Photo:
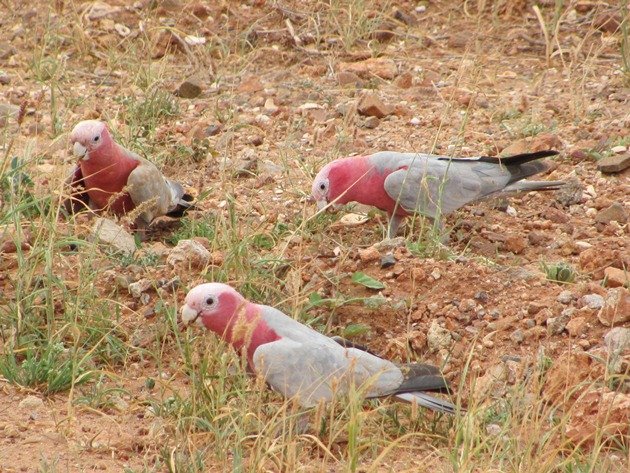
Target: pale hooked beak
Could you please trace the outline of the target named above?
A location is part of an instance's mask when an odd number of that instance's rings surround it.
[[[73,153],[75,156],[83,159],[86,155],[87,151],[87,148],[82,145],[78,142],[75,142],[73,146]]]
[[[322,200],[317,200],[316,202],[318,210],[319,211],[320,211],[329,204],[328,203],[326,199],[320,199]]]
[[[193,323],[197,320],[199,316],[199,312],[193,309],[186,304],[181,308],[181,315],[182,321],[185,325],[189,325]]]

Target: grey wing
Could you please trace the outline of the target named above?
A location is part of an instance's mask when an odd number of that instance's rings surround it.
[[[170,209],[172,197],[172,192],[170,188],[162,174],[154,164],[142,158],[138,157],[140,163],[130,174],[127,183],[127,191],[136,207],[140,207],[141,211],[139,218],[149,223],[155,218],[166,214]]]
[[[426,158],[415,161],[406,169],[401,169],[390,174],[385,180],[384,186],[387,193],[392,199],[397,200],[403,209],[412,212],[417,212],[432,218],[446,215],[471,202],[487,196],[504,188],[509,179],[509,172],[498,165],[485,163],[476,161],[468,163],[438,159]]]
[[[360,386],[369,381],[365,395],[369,397],[391,394],[402,381],[402,373],[392,364],[371,355],[353,349],[347,350],[340,346],[334,349],[326,344],[298,342],[285,338],[257,347],[253,357],[254,366],[272,388],[287,398],[297,397],[302,407],[311,407],[322,401],[330,401],[337,394],[343,395],[347,394],[352,385]],[[380,361],[367,360],[368,356]]]

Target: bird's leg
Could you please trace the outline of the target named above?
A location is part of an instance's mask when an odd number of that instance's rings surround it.
[[[387,234],[387,239],[391,239],[395,238],[399,228],[401,224],[405,217],[406,216],[402,216],[394,214],[390,216]]]

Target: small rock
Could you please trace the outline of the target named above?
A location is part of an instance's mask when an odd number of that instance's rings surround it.
[[[582,305],[594,310],[601,309],[604,305],[604,299],[601,295],[595,294],[588,294],[581,298]]]
[[[135,299],[139,299],[143,293],[151,288],[153,284],[151,280],[147,278],[143,278],[135,282],[128,285],[128,291]]]
[[[570,336],[574,337],[578,337],[585,333],[586,333],[587,325],[586,319],[583,317],[574,317],[567,323],[566,328]]]
[[[380,257],[380,253],[376,247],[372,246],[367,248],[358,250],[360,260],[365,263],[367,263],[378,260]]]
[[[395,238],[385,239],[372,246],[380,252],[386,252],[395,250],[397,248],[405,246],[406,242],[404,237],[397,237]]]
[[[619,287],[608,290],[605,299],[604,305],[600,310],[597,316],[599,320],[603,325],[608,326],[618,325],[626,322],[630,320],[630,293],[627,289]]]
[[[593,26],[601,31],[608,33],[614,33],[618,31],[623,18],[615,10],[598,13],[593,20]]]
[[[180,266],[187,268],[203,268],[210,262],[211,256],[210,252],[200,243],[194,240],[180,240],[175,248],[172,250],[167,258],[167,264],[174,268]]]
[[[562,333],[565,329],[574,312],[574,308],[567,308],[562,311],[560,316],[556,317],[552,317],[547,319],[547,328],[549,333],[557,335]]]
[[[23,399],[19,402],[18,406],[23,409],[34,410],[39,409],[44,407],[44,403],[42,399],[36,396],[32,395],[28,395]]]
[[[547,240],[548,238],[546,234],[542,232],[536,231],[530,231],[527,236],[529,243],[532,245],[538,246],[544,244]]]
[[[380,265],[382,269],[385,269],[395,265],[396,261],[396,259],[393,254],[394,253],[387,253],[381,258]]]
[[[394,85],[399,88],[404,89],[408,89],[412,86],[413,82],[413,77],[411,73],[409,72],[405,72],[397,77],[394,81]]]
[[[413,117],[410,121],[409,123],[414,126],[418,126],[422,123],[420,119],[417,117]]]
[[[620,354],[627,350],[626,349],[630,348],[630,328],[624,327],[616,327],[608,331],[604,336],[604,341],[607,348],[610,353]]]
[[[519,235],[515,234],[511,234],[506,236],[504,244],[506,250],[515,254],[520,254],[526,248],[527,244],[527,240],[523,237]]]
[[[616,221],[621,224],[627,223],[628,217],[626,211],[624,207],[621,203],[616,202],[604,210],[599,211],[595,217],[595,221],[599,223],[607,224],[612,221]]]
[[[475,293],[474,298],[474,299],[478,300],[482,302],[486,302],[489,298],[489,297],[486,291],[479,291]]]
[[[607,286],[613,288],[615,287],[630,286],[630,272],[626,271],[613,267],[607,267],[604,271],[604,275],[606,280]]]
[[[106,244],[128,255],[132,255],[136,250],[135,238],[124,229],[113,221],[106,218],[98,218],[93,225],[91,232],[92,235],[98,242]]]
[[[472,299],[466,298],[468,299],[464,299],[459,303],[458,308],[461,312],[472,312],[476,307],[476,302]]]
[[[337,75],[337,79],[340,86],[352,85],[356,87],[362,87],[363,81],[358,75],[352,72],[346,71],[340,71]]]
[[[429,348],[432,352],[436,352],[442,349],[446,349],[451,345],[452,341],[452,336],[449,330],[439,325],[439,323],[434,319],[431,324],[427,333],[427,343]]]
[[[370,79],[376,76],[387,80],[391,80],[395,78],[398,72],[396,64],[392,59],[382,58],[370,58],[363,61],[348,63],[339,63],[339,71],[351,72],[366,79]]]
[[[624,170],[630,166],[630,153],[626,153],[624,154],[620,154],[608,156],[601,159],[597,162],[597,169],[603,173],[618,173]]]
[[[628,149],[626,146],[622,145],[618,145],[611,148],[611,152],[615,153],[616,154],[621,154],[625,153]]]
[[[394,13],[394,18],[404,23],[409,26],[413,26],[417,24],[417,21],[415,17],[398,8],[397,8]]]
[[[393,113],[393,108],[383,103],[378,96],[372,93],[368,93],[361,98],[357,106],[357,110],[359,114],[372,117],[382,118]]]
[[[279,107],[275,104],[273,99],[270,97],[266,99],[266,100],[263,107],[265,113],[269,115],[273,115],[277,113],[279,111]]]
[[[366,119],[365,123],[365,127],[369,129],[374,129],[378,127],[380,123],[380,119],[375,116],[370,116]]]
[[[542,213],[542,217],[555,223],[566,223],[570,221],[570,216],[565,212],[561,210],[554,207],[549,207]]]
[[[175,92],[175,95],[181,98],[190,99],[196,98],[202,94],[203,90],[203,83],[196,78],[189,78],[181,83]]]
[[[565,181],[565,185],[563,186],[555,192],[555,200],[563,206],[568,207],[581,202],[584,191],[584,185],[576,178],[570,178]]]
[[[510,339],[514,342],[518,344],[522,343],[524,339],[524,335],[522,330],[518,329],[516,330],[510,334]]]
[[[430,275],[434,280],[438,280],[441,278],[441,274],[438,268],[434,268]]]
[[[4,72],[0,72],[0,84],[3,85],[9,85],[11,81],[11,77],[5,73]]]
[[[242,81],[238,86],[237,91],[241,93],[246,93],[250,94],[262,91],[264,87],[258,76],[250,76]]]
[[[628,358],[627,356],[630,350],[630,328],[624,327],[615,327],[604,335],[604,341],[608,354],[607,365],[612,373],[620,374],[627,373],[628,365]]]

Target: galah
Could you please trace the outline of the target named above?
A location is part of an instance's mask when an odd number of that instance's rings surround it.
[[[187,325],[193,322],[213,332],[230,344],[246,357],[249,370],[256,375],[262,376],[269,386],[287,398],[296,398],[301,406],[307,408],[331,400],[337,395],[347,394],[352,387],[364,388],[365,397],[372,398],[391,396],[426,407],[439,412],[456,413],[457,407],[448,401],[427,394],[423,391],[448,392],[448,385],[435,366],[413,363],[399,366],[341,339],[334,340],[295,320],[275,308],[250,302],[228,285],[217,283],[205,283],[194,288],[187,294],[181,313],[183,323]]]
[[[139,207],[135,224],[141,228],[146,227],[155,218],[161,216],[181,217],[186,210],[191,207],[193,198],[187,194],[179,183],[166,179],[153,163],[126,149],[114,141],[105,123],[95,120],[88,120],[77,123],[70,136],[74,154],[80,160],[68,180],[71,187],[71,198],[65,207],[70,211],[76,211],[85,204],[94,210],[108,210],[119,216],[126,214]]]
[[[329,163],[322,168],[315,178],[312,187],[312,196],[320,210],[329,204],[338,205],[354,201],[376,207],[387,212],[389,218],[388,237],[394,237],[402,221],[411,214],[418,213],[437,221],[438,227],[441,223],[441,216],[449,214],[468,203],[490,197],[522,191],[543,190],[554,190],[563,185],[564,181],[522,181],[526,178],[548,169],[544,162],[536,162],[541,158],[556,155],[558,151],[548,150],[532,153],[521,154],[500,158],[492,157],[458,158],[417,153],[381,152],[370,155],[342,158]]]

